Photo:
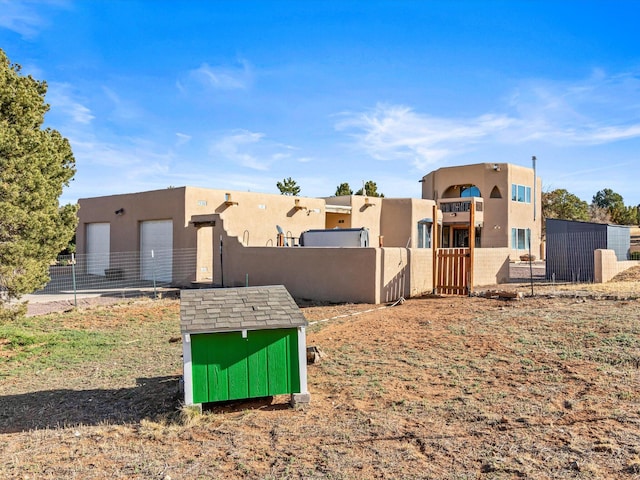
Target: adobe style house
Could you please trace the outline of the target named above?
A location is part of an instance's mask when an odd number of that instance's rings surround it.
[[[470,228],[470,201],[475,203],[475,233],[478,247],[470,258],[473,273],[456,274],[459,281],[480,285],[496,284],[508,279],[508,263],[528,248],[527,241],[531,237],[532,251],[539,252],[539,212],[535,223],[532,219],[534,191],[539,211],[539,187],[533,190],[533,170],[506,164],[481,164],[438,169],[423,178],[422,199],[351,196],[315,198],[187,187],[81,199],[77,232],[77,254],[85,255],[84,274],[114,276],[120,279],[156,279],[177,286],[209,285],[230,287],[283,284],[294,297],[332,301],[380,303],[430,292],[450,281],[436,261],[437,249],[431,249],[434,230],[441,238],[437,247],[467,246]],[[323,242],[336,229],[353,229],[357,232],[367,228],[369,244],[358,248]],[[301,247],[303,233],[312,230],[332,230],[327,233],[319,232],[321,241]],[[115,260],[126,254],[134,258],[124,267],[114,268]],[[434,229],[434,220],[440,228]]]
[[[179,286],[190,286],[196,283],[219,286],[234,286],[284,284],[295,297],[337,301],[362,301],[378,303],[394,298],[431,291],[429,238],[435,203],[429,200],[406,198],[399,199],[356,196],[314,198],[184,187],[145,192],[81,199],[77,232],[77,254],[86,256],[86,274],[105,275],[117,256],[134,253],[140,257],[118,275],[125,280],[129,278],[150,279],[152,272],[160,280]],[[298,247],[301,233],[310,230],[335,228],[368,228],[370,248]],[[410,258],[425,260],[412,263],[421,273],[410,275]],[[282,248],[278,244],[286,244],[292,248]]]
[[[442,213],[442,247],[462,247],[468,245],[469,219],[470,203],[474,202],[476,207],[475,222],[475,246],[483,248],[508,248],[511,260],[514,261],[529,251],[529,240],[531,244],[531,253],[540,258],[542,225],[541,210],[541,180],[535,177],[533,169],[506,163],[481,163],[464,166],[444,167],[427,174],[422,180],[422,198],[436,201]]]

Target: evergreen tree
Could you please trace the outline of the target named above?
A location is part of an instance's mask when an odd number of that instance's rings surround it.
[[[295,196],[299,195],[300,191],[300,187],[297,185],[296,181],[289,177],[284,179],[276,184],[282,195],[286,195]]]
[[[359,189],[354,195],[365,195],[369,197],[384,197],[384,194],[378,192],[376,183],[370,180],[370,181],[365,182],[364,189]]]
[[[48,267],[73,236],[77,221],[77,205],[69,205],[59,208],[58,198],[75,173],[75,162],[69,143],[58,131],[42,127],[49,106],[45,102],[47,83],[21,74],[21,66],[12,63],[0,48],[0,319],[20,314],[20,309],[11,310],[7,306],[7,302],[44,286],[48,280]]]
[[[637,223],[637,210],[633,207],[629,207],[625,206],[623,198],[621,195],[608,188],[606,188],[597,192],[592,199],[592,204],[599,208],[607,210],[612,223],[623,225],[628,225]]]
[[[337,187],[335,195],[336,196],[352,195],[353,193],[348,183],[342,183]]]

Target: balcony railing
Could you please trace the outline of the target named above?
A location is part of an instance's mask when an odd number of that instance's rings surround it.
[[[439,208],[442,212],[443,216],[443,222],[446,224],[462,224],[470,222],[470,213],[472,202],[475,202],[475,221],[476,225],[482,225],[484,219],[483,216],[483,206],[484,204],[482,198],[477,197],[465,198],[439,199]]]

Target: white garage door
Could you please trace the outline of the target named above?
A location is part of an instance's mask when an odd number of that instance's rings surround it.
[[[87,269],[87,274],[98,275],[105,276],[105,269],[109,268],[110,242],[110,223],[91,223],[86,225],[86,249],[87,259],[86,263]]]
[[[172,278],[173,234],[173,225],[172,220],[142,221],[140,227],[141,278],[144,280],[154,280],[162,282],[171,282]]]

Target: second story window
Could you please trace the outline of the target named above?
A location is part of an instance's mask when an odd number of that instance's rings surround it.
[[[471,186],[465,186],[461,187],[460,197],[479,197],[481,196],[480,191],[478,187],[474,185],[469,185]]]
[[[512,201],[524,203],[531,203],[531,187],[516,184],[512,184],[512,193],[511,197]]]

